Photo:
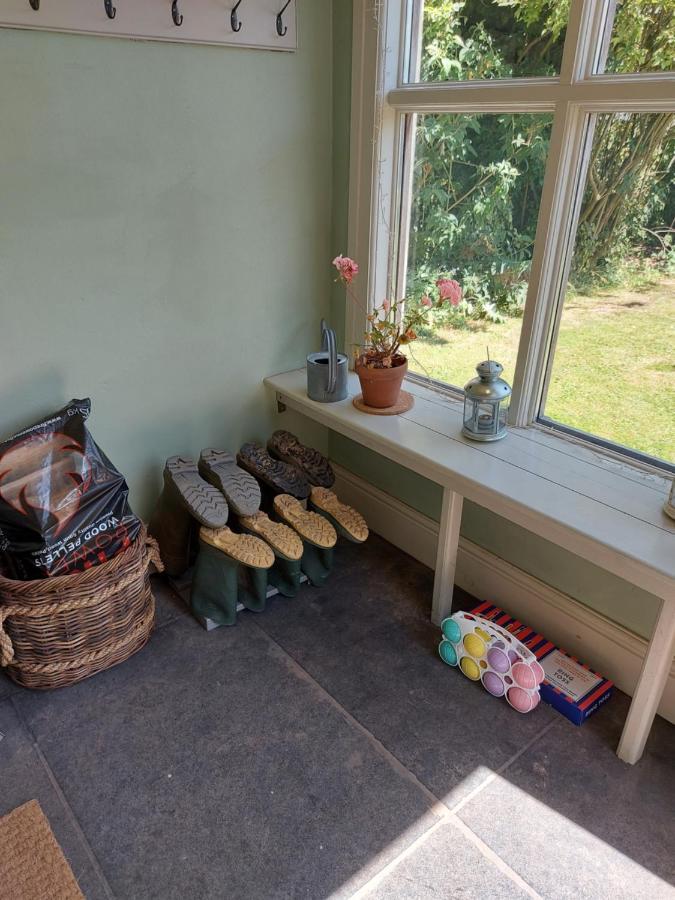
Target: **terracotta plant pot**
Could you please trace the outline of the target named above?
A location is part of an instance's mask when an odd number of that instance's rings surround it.
[[[398,401],[403,379],[407,373],[408,368],[407,359],[403,356],[396,358],[403,360],[400,364],[387,368],[372,368],[357,360],[355,370],[359,378],[364,402],[366,405],[376,408],[387,408],[395,405]]]

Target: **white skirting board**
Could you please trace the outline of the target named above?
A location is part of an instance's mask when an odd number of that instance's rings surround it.
[[[632,696],[647,647],[647,641],[468,540],[460,537],[456,584],[479,599],[493,602],[613,680],[619,689]],[[334,463],[336,474],[336,491],[342,500],[362,512],[372,530],[430,568],[435,566],[439,524]],[[675,665],[673,665],[658,711],[668,721],[675,723]]]

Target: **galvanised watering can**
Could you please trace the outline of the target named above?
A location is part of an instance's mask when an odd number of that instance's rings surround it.
[[[321,325],[321,351],[307,355],[307,393],[310,399],[323,403],[340,401],[347,397],[347,387],[348,359],[346,355],[337,352],[336,336],[334,330],[328,327],[327,323],[322,318]]]

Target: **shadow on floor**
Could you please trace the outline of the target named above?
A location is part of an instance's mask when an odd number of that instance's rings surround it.
[[[432,581],[430,571],[373,535],[366,547],[339,546],[334,574],[324,588],[303,588],[296,600],[272,599],[264,614],[242,613],[237,627],[204,633],[167,586],[157,580],[158,626],[147,648],[124,664],[79,685],[46,694],[27,692],[0,678],[0,814],[35,796],[40,800],[88,898],[265,898],[350,896],[360,889],[375,897],[520,897],[659,898],[673,895],[666,882],[674,877],[670,841],[674,794],[675,728],[658,719],[643,759],[631,768],[613,755],[628,701],[619,694],[592,719],[577,729],[544,704],[524,717],[441,663],[436,654],[439,632],[428,620]]]

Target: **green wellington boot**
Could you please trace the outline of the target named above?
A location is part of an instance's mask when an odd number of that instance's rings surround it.
[[[332,569],[334,552],[337,536],[335,529],[327,519],[315,512],[307,511],[297,499],[282,493],[274,499],[274,509],[279,518],[297,532],[303,541],[303,553],[301,561],[301,569],[312,585],[319,586],[325,583]]]
[[[193,577],[190,601],[192,611],[197,616],[210,619],[220,625],[235,625],[238,602],[253,611],[261,611],[265,609],[268,581],[268,572],[274,563],[274,553],[265,542],[251,535],[237,534],[226,527],[218,529],[201,528],[199,536],[200,549]]]
[[[168,575],[175,578],[183,574],[189,566],[191,551],[194,547],[193,533],[193,520],[212,528],[222,527],[228,520],[228,504],[220,492],[201,478],[195,462],[187,458],[175,456],[166,461],[163,476],[163,489],[150,522],[149,532],[158,541],[161,557]]]
[[[286,597],[294,597],[298,591],[302,574],[301,561],[303,554],[303,541],[290,526],[271,520],[266,513],[259,511],[255,515],[239,517],[239,523],[244,530],[261,538],[272,548],[275,556],[274,566],[269,570],[269,580],[278,590],[280,594]]]

